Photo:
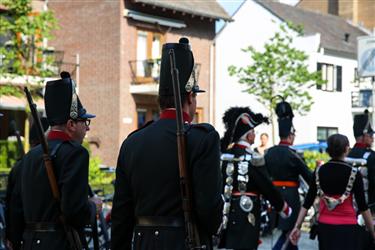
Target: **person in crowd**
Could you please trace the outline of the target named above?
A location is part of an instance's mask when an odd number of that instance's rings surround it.
[[[223,192],[223,196],[225,200],[223,212],[223,221],[221,227],[221,236],[220,247],[231,249],[257,249],[259,243],[260,223],[260,215],[261,211],[260,204],[262,198],[267,198],[283,218],[287,217],[291,214],[291,210],[280,194],[273,185],[269,178],[264,173],[264,157],[252,151],[251,146],[254,142],[255,137],[254,128],[264,122],[268,123],[268,119],[261,114],[255,114],[247,107],[232,107],[225,112],[223,119],[226,129],[224,136],[221,140],[221,148],[223,152],[222,159],[223,159],[222,172],[225,185]]]
[[[24,221],[19,219],[23,217],[22,203],[20,195],[21,189],[21,173],[22,159],[20,159],[12,168],[9,174],[8,178],[6,195],[5,200],[5,211],[6,233],[7,245],[13,250],[21,249],[22,235],[24,228]],[[31,127],[29,135],[29,139],[30,147],[33,148],[40,144],[39,138],[38,138],[36,125],[34,122]],[[48,121],[46,117],[42,117],[41,120],[43,131],[45,132],[49,129]]]
[[[43,157],[43,150],[41,144],[33,148],[24,156],[21,165],[21,208],[23,212],[23,217],[18,218],[24,222],[24,230],[22,244],[22,249],[61,250],[71,249],[71,241],[67,240],[72,234],[76,236],[77,247],[85,242],[78,242],[79,235],[83,233],[83,228],[96,214],[101,208],[101,200],[97,198],[88,198],[88,178],[89,156],[88,151],[81,145],[90,125],[90,119],[96,117],[86,112],[83,107],[75,90],[75,84],[68,72],[61,72],[61,79],[47,82],[44,99],[47,119],[51,129],[48,134],[47,141],[60,196],[59,202],[53,197]],[[67,231],[76,233],[67,235]]]
[[[365,185],[365,192],[368,203],[373,213],[375,213],[375,152],[371,148],[374,141],[373,136],[374,132],[371,126],[369,112],[365,110],[364,114],[359,114],[354,116],[353,130],[356,141],[355,145],[353,147],[350,151],[348,157],[353,158],[360,158],[365,159],[367,163],[365,168],[367,171],[363,172],[363,178],[366,178]]]
[[[319,250],[347,250],[362,249],[359,233],[361,229],[357,224],[356,209],[353,202],[353,195],[359,213],[363,216],[366,226],[375,241],[375,234],[371,214],[366,203],[363,185],[362,176],[356,167],[353,167],[344,161],[349,151],[349,142],[346,136],[339,134],[334,134],[329,137],[327,141],[328,146],[327,151],[331,158],[331,160],[316,169],[313,176],[306,199],[299,213],[298,218],[290,235],[291,242],[296,245],[301,235],[301,225],[308,210],[312,205],[317,195],[320,199],[318,225]]]
[[[281,193],[286,202],[291,206],[293,211],[299,211],[301,204],[298,190],[299,186],[299,177],[301,176],[308,183],[310,183],[312,177],[312,173],[308,168],[303,159],[297,154],[295,150],[290,147],[293,143],[295,138],[295,130],[293,124],[293,119],[294,115],[290,104],[284,101],[277,104],[275,110],[278,117],[280,143],[270,148],[265,156],[266,164],[268,172],[274,184]],[[288,236],[293,228],[298,215],[294,213],[288,218],[278,218],[277,228],[281,230],[281,234],[273,248],[273,250],[278,250],[282,249],[287,250],[291,250],[298,249],[298,247],[289,243]]]
[[[257,147],[255,148],[255,152],[256,152],[262,155],[266,155],[265,154],[267,151],[268,147],[268,143],[269,137],[267,133],[262,133],[260,136],[260,140],[261,144]]]
[[[180,184],[176,129],[176,107],[174,102],[173,83],[171,73],[170,51],[174,51],[176,66],[178,70],[183,119],[185,124],[186,152],[187,171],[191,178],[192,200],[192,211],[195,221],[189,224],[196,227],[200,240],[201,246],[208,250],[213,249],[212,242],[212,236],[216,233],[221,221],[222,203],[221,193],[222,187],[222,180],[220,168],[220,142],[218,132],[210,124],[192,124],[197,104],[197,94],[202,91],[197,84],[194,66],[194,58],[188,38],[181,38],[178,43],[168,43],[163,45],[161,62],[159,92],[160,119],[147,124],[142,128],[129,135],[122,145],[119,153],[116,172],[115,190],[112,213],[111,250],[151,250],[155,249],[172,250],[186,250],[186,236],[183,205]]]

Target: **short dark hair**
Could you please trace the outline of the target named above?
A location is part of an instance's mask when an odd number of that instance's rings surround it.
[[[345,152],[347,146],[349,146],[349,142],[348,138],[344,135],[340,134],[334,134],[330,136],[329,136],[327,140],[327,146],[328,144],[327,151],[331,158],[338,158],[342,156]]]
[[[175,96],[160,96],[159,94],[158,99],[158,101],[160,109],[163,110],[169,108],[175,108],[174,97]],[[181,104],[183,105],[186,100],[187,96],[187,94],[182,94],[181,97]]]
[[[265,136],[268,138],[269,138],[269,135],[266,133],[262,133],[260,136],[260,137]]]

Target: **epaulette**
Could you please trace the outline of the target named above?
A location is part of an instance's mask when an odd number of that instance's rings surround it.
[[[194,128],[200,129],[205,131],[206,132],[210,132],[214,130],[214,128],[211,124],[205,123],[200,123],[198,124],[191,124],[189,127],[189,129]]]
[[[127,136],[128,138],[133,134],[145,128],[154,122],[153,120],[146,122],[143,126],[133,131]]]
[[[252,165],[257,167],[264,166],[265,164],[265,160],[264,156],[261,155],[256,153],[253,153],[251,159],[251,163]]]

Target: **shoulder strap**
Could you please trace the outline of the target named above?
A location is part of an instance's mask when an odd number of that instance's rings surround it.
[[[60,142],[56,145],[55,146],[52,150],[51,153],[51,157],[52,159],[56,158],[57,153],[63,143],[64,144],[65,142],[69,142],[67,141],[62,141]]]
[[[358,168],[352,167],[349,165],[345,163],[338,162],[334,162],[350,167],[351,169],[351,173],[349,177],[345,192],[344,192],[338,200],[340,200],[340,203],[342,203],[349,197],[353,187],[357,172],[358,172]],[[320,186],[319,173],[320,168],[319,166],[316,170],[315,175],[316,173],[316,182],[318,193],[319,197],[326,196]]]

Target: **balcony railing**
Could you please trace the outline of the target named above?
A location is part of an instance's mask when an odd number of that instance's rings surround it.
[[[363,89],[365,90],[353,91],[351,96],[352,98],[352,107],[361,108],[369,107],[372,106],[372,90],[370,89]]]
[[[59,76],[60,72],[62,71],[66,71],[70,72],[73,77],[74,75],[77,67],[77,63],[67,62],[64,61],[64,51],[55,50],[46,48],[48,49],[43,49],[43,53],[37,56],[35,56],[35,61],[43,63],[42,64],[42,69],[48,71],[52,75],[50,76],[55,77]],[[10,74],[14,73],[14,69],[12,68],[11,63],[10,63],[6,70]],[[0,54],[0,66],[2,67],[6,66],[3,62],[4,57],[5,56]]]
[[[129,61],[130,69],[131,67],[132,79],[132,84],[154,83],[157,83],[159,79],[160,67],[160,59],[148,59],[144,60],[133,60]]]

